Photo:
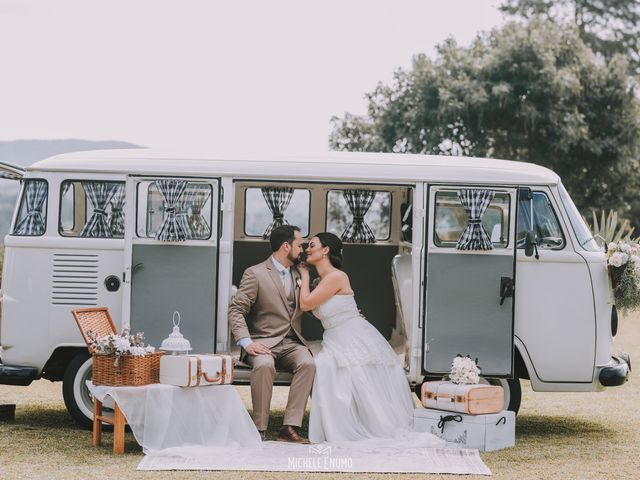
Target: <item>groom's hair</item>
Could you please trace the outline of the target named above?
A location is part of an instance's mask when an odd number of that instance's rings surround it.
[[[291,225],[282,225],[272,230],[270,237],[270,241],[272,252],[275,252],[279,250],[282,244],[286,242],[291,244],[295,238],[295,231],[300,231],[299,227]]]

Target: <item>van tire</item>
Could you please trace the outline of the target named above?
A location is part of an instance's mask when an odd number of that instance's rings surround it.
[[[521,405],[522,392],[520,382],[518,377],[516,376],[512,379],[489,379],[489,384],[501,386],[504,390],[505,402],[505,409],[512,411],[517,415]]]
[[[64,372],[63,383],[63,394],[64,402],[69,413],[76,422],[84,429],[91,430],[93,426],[93,399],[86,385],[86,380],[91,380],[92,370],[92,357],[87,351],[83,351],[74,356]],[[108,425],[104,425],[102,429],[107,430]]]

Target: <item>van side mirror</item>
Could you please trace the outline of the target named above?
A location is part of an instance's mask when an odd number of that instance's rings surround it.
[[[533,230],[529,230],[526,234],[525,241],[525,256],[530,257],[535,254],[535,258],[539,260],[539,256],[537,246],[537,240],[535,232]]]

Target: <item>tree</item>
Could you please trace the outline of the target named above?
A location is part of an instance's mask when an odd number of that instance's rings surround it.
[[[612,59],[615,54],[619,53],[628,56],[631,71],[636,74],[640,74],[640,3],[636,0],[505,0],[499,9],[511,16],[520,17],[528,20],[539,17],[549,20],[564,23],[572,23],[577,27],[580,37],[594,52],[598,52],[608,61]]]
[[[638,158],[640,139],[639,103],[627,73],[628,63],[620,55],[605,65],[598,61],[576,32],[548,22],[535,20],[526,25],[514,23],[479,37],[467,48],[459,46],[451,39],[437,47],[437,57],[434,61],[421,54],[414,57],[412,69],[398,69],[391,85],[380,84],[368,96],[368,115],[356,116],[348,113],[342,118],[334,117],[330,145],[337,150],[380,151],[487,156],[532,162],[549,167],[559,174],[581,210],[587,214],[591,209],[613,208],[623,212],[629,210],[631,201],[636,195],[639,175]]]

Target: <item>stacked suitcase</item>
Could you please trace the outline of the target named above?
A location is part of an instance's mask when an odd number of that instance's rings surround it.
[[[502,387],[482,384],[460,385],[449,382],[440,381],[438,382],[425,382],[422,387],[421,397],[423,408],[416,408],[414,412],[414,427],[416,431],[429,432],[462,448],[475,448],[481,451],[490,451],[515,446],[515,412],[502,409],[504,402],[504,393]]]

